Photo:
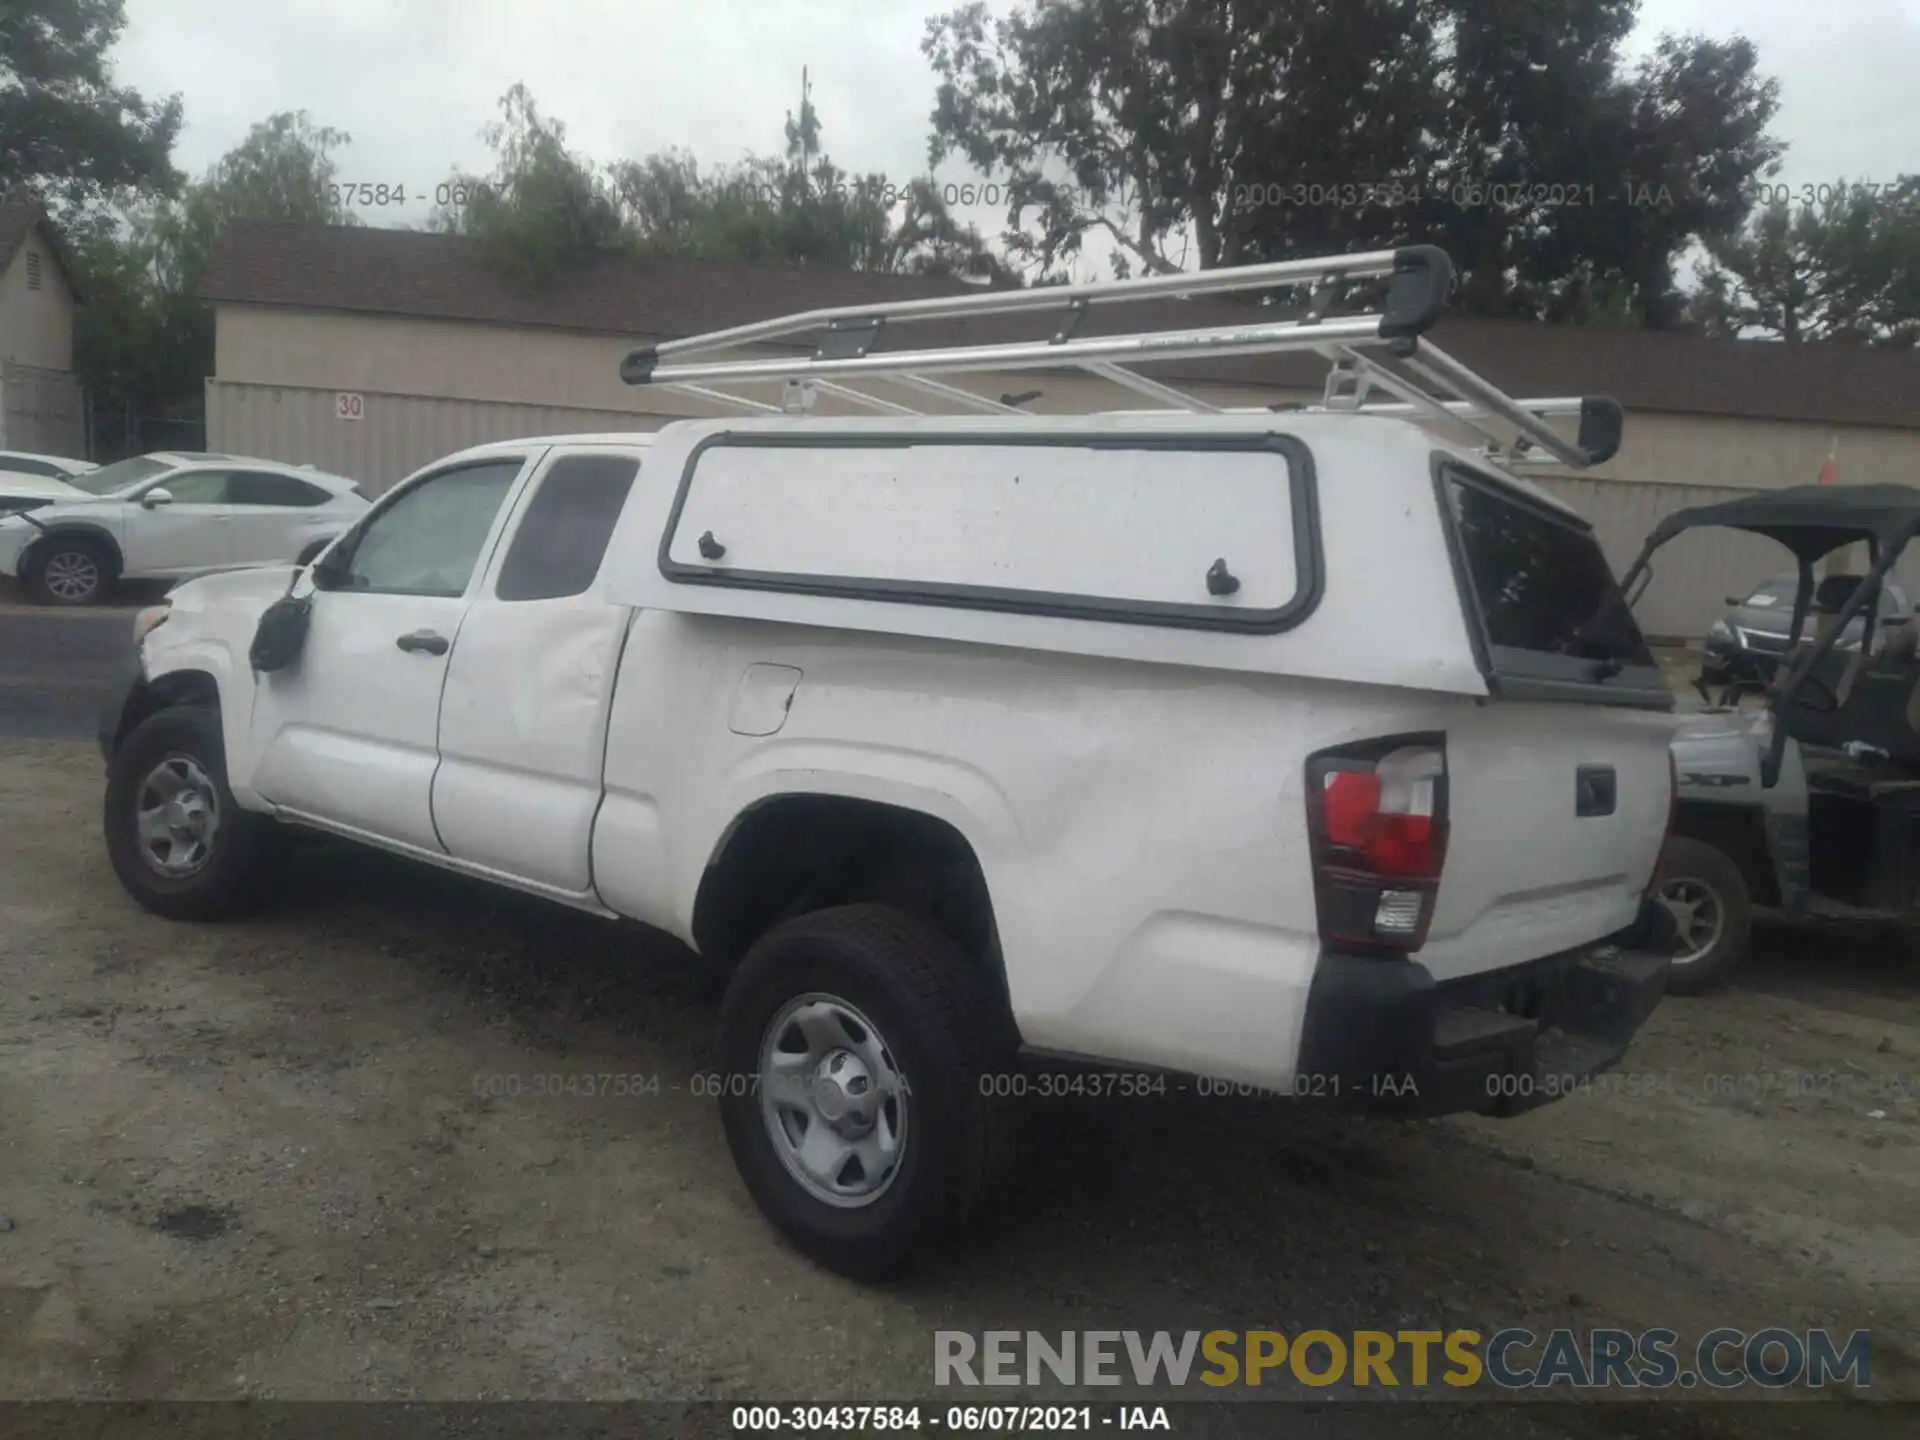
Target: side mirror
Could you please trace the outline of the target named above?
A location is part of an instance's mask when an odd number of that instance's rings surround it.
[[[168,489],[156,486],[143,494],[140,498],[140,503],[143,508],[151,509],[173,503],[174,498]]]
[[[1732,596],[1726,596],[1724,602],[1729,608],[1736,608],[1741,606],[1744,602],[1744,597]]]

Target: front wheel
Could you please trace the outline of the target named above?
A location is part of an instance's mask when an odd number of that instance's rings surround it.
[[[1004,1164],[1007,1118],[987,1095],[981,1079],[1002,1061],[986,979],[979,965],[945,934],[905,911],[863,903],[804,915],[778,926],[754,945],[731,981],[719,1021],[720,1101],[725,1132],[736,1165],[759,1208],[798,1248],[839,1273],[868,1280],[899,1274],[980,1209]]]
[[[273,820],[241,810],[227,785],[221,718],[211,706],[192,705],[167,708],[139,723],[116,748],[110,760],[103,819],[109,858],[122,885],[143,908],[173,920],[214,920],[243,913],[257,903],[266,871],[281,850],[281,833]]]
[[[112,561],[104,546],[90,539],[56,535],[40,545],[26,577],[29,592],[40,604],[67,607],[98,604],[106,599],[112,587],[113,571]]]
[[[1701,993],[1722,983],[1744,954],[1750,936],[1752,899],[1737,864],[1720,849],[1693,838],[1677,837],[1666,843],[1656,898],[1671,914],[1678,935],[1667,992],[1686,996]]]

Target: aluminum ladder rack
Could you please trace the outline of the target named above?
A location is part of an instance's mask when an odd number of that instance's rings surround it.
[[[1179,410],[1211,414],[1263,413],[1259,408],[1223,408],[1131,368],[1139,364],[1303,352],[1330,364],[1321,405],[1265,407],[1400,415],[1464,427],[1483,437],[1489,457],[1507,463],[1544,461],[1581,469],[1603,463],[1618,451],[1624,419],[1618,402],[1603,396],[1517,401],[1422,337],[1439,318],[1452,286],[1453,266],[1442,249],[1421,245],[1358,254],[1074,285],[992,290],[971,295],[815,310],[634,349],[620,364],[621,378],[629,384],[659,386],[748,413],[806,413],[819,393],[886,414],[927,413],[842,382],[880,379],[965,409],[1019,415],[1031,413],[935,377],[967,373],[1078,369]],[[1085,337],[1076,334],[1088,311],[1143,301],[1262,291],[1295,286],[1311,287],[1306,312],[1298,318],[1193,328],[1163,328]],[[962,321],[1026,312],[1053,319],[1053,333],[1045,339],[924,348],[879,349],[894,328],[932,321]],[[1384,299],[1374,312],[1338,317],[1329,313],[1338,295],[1355,282],[1384,282]],[[820,331],[813,353],[769,358],[727,357],[723,352],[787,341]],[[784,384],[784,403],[777,405],[716,389],[715,385],[756,382]],[[1570,442],[1546,422],[1578,415],[1578,437]],[[1393,398],[1386,404],[1368,403],[1376,391]]]

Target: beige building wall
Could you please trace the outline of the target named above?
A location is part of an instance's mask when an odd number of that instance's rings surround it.
[[[73,363],[73,295],[56,259],[36,228],[17,247],[4,273],[0,273],[0,361],[42,370],[71,371]],[[28,254],[38,255],[39,289],[28,289]]]
[[[645,339],[455,322],[222,305],[216,308],[216,376],[220,381],[401,396],[432,396],[660,417],[717,413],[697,400],[623,383],[617,371],[622,358]],[[1077,374],[963,376],[965,386],[989,395],[1040,389],[1044,395],[1030,407],[1042,413],[1070,413],[1095,406],[1113,408],[1136,403],[1126,391]],[[1194,389],[1220,404],[1261,404],[1280,396],[1281,392],[1243,387],[1199,386]],[[726,387],[762,401],[777,401],[778,387]],[[901,403],[920,405],[911,390],[885,391]],[[1150,409],[1153,402],[1141,397],[1137,406]]]
[[[207,391],[208,448],[311,464],[358,478],[372,495],[440,456],[486,441],[555,433],[656,429],[670,418],[723,413],[701,400],[621,382],[619,361],[643,338],[331,313],[219,306],[216,373]],[[1529,466],[1533,478],[1592,520],[1616,568],[1625,569],[1651,526],[1678,508],[1729,498],[1741,491],[1812,483],[1831,446],[1845,482],[1892,481],[1920,485],[1920,432],[1630,411],[1621,454],[1604,466],[1577,476]],[[1785,552],[1762,538],[1695,533],[1667,548],[1639,609],[1645,629],[1660,635],[1700,635],[1723,608],[1724,598],[1787,566]],[[1082,374],[1026,372],[949,377],[985,395],[1041,390],[1029,411],[1051,413],[1152,406],[1153,402]],[[1185,386],[1210,403],[1231,406],[1318,399],[1316,395],[1248,387]],[[336,393],[360,396],[360,419],[337,418]],[[919,409],[931,403],[909,390],[873,390]],[[762,401],[777,401],[778,387],[726,387]],[[819,413],[868,413],[826,397]],[[1520,378],[1488,376],[1517,395],[1525,393]],[[1920,582],[1920,554],[1903,569]]]

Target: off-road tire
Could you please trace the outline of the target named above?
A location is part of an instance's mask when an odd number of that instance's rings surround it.
[[[740,962],[723,1000],[719,1024],[720,1106],[729,1148],[748,1190],[764,1214],[796,1247],[838,1274],[869,1280],[899,1276],[925,1257],[932,1247],[982,1215],[1010,1169],[1016,1138],[1008,1101],[991,1098],[989,1078],[1011,1066],[1012,1052],[993,1004],[985,967],[929,922],[892,907],[863,903],[822,910],[787,921],[765,934]],[[763,1119],[755,1080],[766,1030],[783,1004],[810,991],[828,993],[870,1017],[910,1088],[908,1126],[899,1171],[882,1195],[861,1208],[840,1209],[809,1194],[786,1170]]]
[[[103,543],[87,537],[55,535],[39,542],[30,555],[25,578],[27,592],[36,603],[48,606],[74,608],[105,603],[113,593],[116,577],[115,559]],[[98,578],[93,588],[80,595],[55,589],[49,575],[49,566],[59,573],[62,560],[75,558],[90,564]]]
[[[1750,936],[1753,907],[1750,892],[1738,865],[1720,849],[1700,840],[1676,836],[1668,841],[1661,860],[1659,894],[1675,882],[1690,882],[1711,892],[1721,911],[1719,934],[1698,958],[1682,963],[1676,958],[1667,983],[1667,993],[1684,996],[1704,993],[1723,983],[1747,951]]]
[[[103,822],[110,862],[123,887],[145,909],[172,920],[205,921],[236,917],[255,909],[265,896],[266,880],[285,851],[285,833],[273,819],[239,809],[227,782],[221,720],[213,705],[191,704],[164,709],[142,721],[118,744],[109,760]],[[170,756],[184,756],[196,762],[213,783],[217,794],[218,818],[205,864],[190,876],[172,877],[162,874],[145,857],[138,833],[137,808],[141,786],[151,772]]]

